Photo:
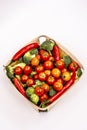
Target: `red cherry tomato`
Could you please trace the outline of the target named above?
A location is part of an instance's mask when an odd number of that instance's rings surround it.
[[[40,72],[38,75],[38,79],[42,81],[45,81],[46,79],[46,74],[44,72]]]
[[[38,79],[38,74],[35,74],[34,77],[35,80]]]
[[[46,50],[40,49],[39,53],[40,53],[41,56],[45,51]]]
[[[41,60],[47,61],[49,59],[50,55],[47,51],[44,51],[41,55]]]
[[[34,80],[31,78],[30,78],[26,81],[26,85],[29,87],[32,87],[30,86],[34,85]]]
[[[62,73],[67,71],[67,68],[63,68],[61,71]]]
[[[35,94],[39,96],[42,96],[44,93],[44,89],[38,86],[35,88]]]
[[[53,68],[53,62],[49,60],[48,60],[44,62],[44,68],[48,70]]]
[[[58,82],[54,82],[53,86],[54,90],[58,91],[62,90],[63,86],[63,84],[62,83],[57,81]]]
[[[48,95],[47,94],[43,94],[40,98],[40,101],[43,102],[48,99]]]
[[[55,78],[53,76],[49,76],[47,79],[47,83],[50,85],[53,85],[54,81],[55,83]]]
[[[61,58],[60,60],[56,61],[56,67],[60,69],[63,69],[64,67],[64,62]]]
[[[44,67],[42,65],[38,65],[35,69],[37,73],[39,73],[43,71],[44,71]]]
[[[49,85],[45,83],[46,84],[44,84],[40,87],[42,88],[46,91],[44,92],[49,92],[50,88],[50,86]]]
[[[21,79],[22,83],[26,83],[26,82],[28,79],[29,78],[28,75],[24,75],[26,74],[22,75]]]
[[[71,62],[69,66],[69,70],[74,71],[76,71],[78,69],[79,65],[75,62],[73,62],[75,61]]]
[[[29,74],[33,71],[32,70],[31,66],[27,65],[24,67],[24,74],[28,75]]]
[[[22,74],[22,70],[23,71],[21,67],[19,66],[18,66],[14,69],[14,73],[17,75],[18,75]]]

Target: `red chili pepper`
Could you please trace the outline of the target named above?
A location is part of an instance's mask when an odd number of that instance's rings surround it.
[[[59,47],[56,45],[54,45],[53,50],[54,60],[57,61],[60,59],[60,54]]]
[[[12,59],[13,61],[17,60],[22,56],[28,51],[32,49],[40,47],[39,46],[39,44],[37,43],[33,43],[29,44],[22,48],[14,55]]]
[[[14,84],[21,94],[26,97],[26,94],[24,89],[22,85],[18,79],[16,78],[14,78],[13,81]]]
[[[53,102],[59,98],[70,86],[74,83],[76,75],[75,71],[72,75],[71,79],[67,82],[63,88],[63,89],[53,96],[47,100],[48,105],[49,104]]]

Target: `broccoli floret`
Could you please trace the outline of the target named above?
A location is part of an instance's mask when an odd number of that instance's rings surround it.
[[[82,71],[81,68],[78,68],[76,72],[76,79],[77,79],[82,75]]]
[[[22,63],[19,63],[13,66],[12,68],[14,69],[18,66],[19,66],[23,69],[26,65],[24,62],[20,62]]]
[[[14,77],[14,70],[17,66],[21,66],[19,67],[24,68],[26,64],[24,63],[17,63],[19,64],[15,64],[14,66],[9,65],[5,67],[7,76],[11,79],[15,78]]]
[[[38,54],[38,49],[34,49],[30,50],[30,52],[31,55],[36,54],[34,55]]]
[[[31,95],[34,93],[34,88],[32,87],[28,87],[26,90],[26,94],[29,98],[30,96]]]
[[[29,53],[31,52],[29,51],[25,53],[23,57],[23,62],[27,63],[25,64],[30,64],[31,59],[36,56],[35,55],[34,53],[33,55]]]
[[[39,80],[35,80],[35,84],[33,85],[34,89],[36,86],[40,86],[45,83],[43,82],[42,82]]]
[[[50,86],[49,95],[49,96],[53,96],[57,93],[56,92],[52,87],[53,86]]]
[[[12,79],[14,78],[14,72],[12,67],[8,66],[6,66],[6,73],[9,78]]]
[[[32,78],[36,73],[36,71],[32,71],[29,76]]]
[[[72,60],[68,55],[66,55],[64,56],[63,57],[64,62],[65,64],[66,69],[68,66],[72,61]]]
[[[39,96],[33,93],[32,95],[31,93],[30,100],[35,104],[37,104],[39,101]]]
[[[53,47],[55,44],[55,42],[51,40],[47,40],[45,41],[41,44],[40,49],[43,49],[49,52],[50,54],[53,49]]]

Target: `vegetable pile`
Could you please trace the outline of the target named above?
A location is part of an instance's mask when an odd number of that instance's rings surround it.
[[[60,48],[59,47],[56,43],[55,41],[49,40],[45,40],[40,46],[39,42],[29,44],[18,51],[12,58],[11,62],[5,67],[6,69],[6,73],[8,77],[22,95],[24,96],[33,103],[42,108],[43,108],[49,105],[56,100],[82,75],[82,71],[81,68],[77,62],[76,62]]]

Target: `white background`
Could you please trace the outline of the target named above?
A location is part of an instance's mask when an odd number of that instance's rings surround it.
[[[87,40],[87,0],[31,0],[0,0],[0,130],[47,130],[45,129],[51,130],[55,129],[56,130],[87,130],[87,46],[86,48]],[[3,70],[3,66],[12,56],[16,51],[26,43],[41,34],[44,34],[49,36],[63,44],[67,48],[80,60],[84,67],[84,73],[82,77],[79,82],[70,89],[64,96],[49,112],[45,113],[40,113],[35,110],[27,100],[22,97],[8,81]]]

